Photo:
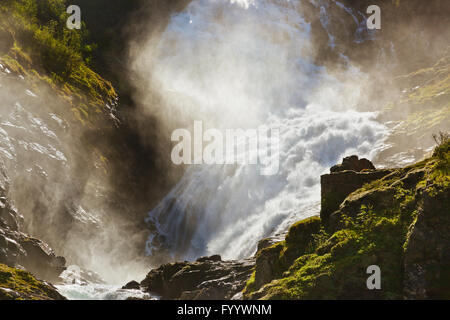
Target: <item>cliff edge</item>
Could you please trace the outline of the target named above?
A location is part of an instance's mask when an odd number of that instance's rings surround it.
[[[322,177],[322,194],[329,197],[322,200],[321,218],[314,217],[299,222],[291,227],[285,240],[263,249],[257,253],[255,271],[244,289],[244,299],[450,299],[450,151],[450,142],[447,138],[436,148],[432,157],[410,166],[391,170],[359,172],[349,170],[333,173]],[[369,290],[367,286],[368,267],[374,265],[380,267],[381,289]]]

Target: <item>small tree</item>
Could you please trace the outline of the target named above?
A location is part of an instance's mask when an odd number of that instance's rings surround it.
[[[438,131],[440,132],[436,134],[431,135],[435,141],[437,145],[437,146],[434,151],[434,156],[438,156],[440,158],[444,158],[449,157],[445,155],[448,154],[450,146],[450,136],[449,132]]]
[[[448,132],[438,131],[440,132],[436,134],[436,133],[432,135],[432,136],[438,147],[443,145],[450,139],[450,135]]]

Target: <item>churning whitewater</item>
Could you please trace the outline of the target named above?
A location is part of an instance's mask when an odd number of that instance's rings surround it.
[[[203,255],[220,254],[226,259],[243,258],[254,254],[258,240],[265,237],[283,234],[293,222],[320,213],[320,175],[346,155],[353,154],[372,158],[381,146],[387,130],[384,126],[377,122],[375,113],[356,111],[364,93],[358,84],[367,80],[367,75],[350,66],[345,72],[345,82],[335,78],[324,68],[314,64],[311,57],[315,46],[310,40],[311,27],[301,15],[300,1],[262,0],[247,1],[207,0],[194,0],[183,12],[173,15],[151,59],[147,58],[149,51],[144,47],[136,60],[143,70],[151,70],[153,84],[162,95],[166,106],[166,112],[177,119],[160,118],[172,130],[174,123],[184,125],[198,119],[211,128],[255,128],[261,125],[280,130],[280,137],[278,153],[280,168],[277,174],[263,177],[255,165],[196,165],[188,168],[183,178],[148,216],[147,222],[152,231],[148,239],[146,250],[148,255],[191,260]],[[356,41],[364,41],[358,32]],[[330,35],[330,46],[336,45]],[[326,15],[321,20],[326,24]]]

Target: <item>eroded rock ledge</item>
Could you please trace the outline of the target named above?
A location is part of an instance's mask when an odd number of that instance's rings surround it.
[[[367,159],[360,159],[355,155],[344,158],[341,164],[334,166],[330,169],[330,174],[321,175],[321,212],[320,216],[324,224],[328,225],[330,216],[339,209],[340,204],[345,200],[348,195],[360,188],[365,184],[382,178],[394,171],[393,169],[388,169],[376,170],[375,166]]]
[[[9,183],[9,179],[3,166],[0,163],[0,300],[5,299],[64,299],[51,284],[37,279],[37,278],[52,282],[56,282],[60,280],[58,276],[65,270],[66,261],[64,257],[57,256],[50,246],[46,243],[38,239],[31,237],[20,230],[23,218],[8,198]]]
[[[410,166],[393,170],[358,172],[348,170],[326,175],[325,184],[332,178],[335,183],[325,185],[326,193],[341,192],[344,199],[334,199],[333,208],[323,218],[313,217],[297,223],[291,227],[285,240],[264,248],[257,254],[255,271],[244,291],[243,299],[449,299],[450,277],[450,175],[450,140],[437,147],[432,157]],[[367,276],[366,269],[372,265],[380,266],[382,286],[380,290],[368,290],[366,284]],[[365,174],[378,174],[383,177],[364,184]],[[351,192],[358,185],[362,186]]]
[[[384,170],[347,166],[322,177],[322,194],[329,198],[322,199],[322,218],[315,216],[298,222],[291,226],[284,240],[261,239],[255,258],[239,261],[222,261],[220,256],[200,258],[195,262],[178,262],[164,265],[151,271],[141,283],[133,282],[126,286],[160,295],[162,299],[366,299],[449,299],[450,275],[450,266],[449,169],[450,141],[436,149],[433,157],[404,168]],[[372,265],[380,266],[382,274],[382,290],[368,290],[366,268]],[[330,199],[329,195],[338,193],[336,197]],[[353,162],[361,160],[351,157]],[[365,166],[371,166],[365,161]]]
[[[64,257],[57,256],[50,246],[46,243],[38,239],[31,237],[20,230],[23,218],[8,198],[9,183],[9,179],[3,166],[0,163],[0,263],[14,267],[23,267],[40,278],[48,281],[55,282],[59,280],[58,276],[65,270],[66,261]]]
[[[219,255],[201,258],[194,262],[178,262],[163,265],[157,269],[151,270],[146,277],[140,284],[141,290],[159,295],[163,299],[204,300],[229,300],[242,291],[253,270],[255,260],[251,259],[238,261],[223,261]]]

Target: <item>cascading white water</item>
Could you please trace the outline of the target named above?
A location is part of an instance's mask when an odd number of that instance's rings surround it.
[[[172,258],[191,260],[203,255],[220,254],[226,259],[247,257],[254,253],[258,240],[265,237],[282,233],[295,221],[319,213],[320,177],[330,166],[339,162],[344,155],[356,154],[370,158],[375,154],[387,130],[375,120],[376,114],[354,111],[364,94],[358,83],[367,79],[365,75],[350,66],[344,77],[350,81],[342,82],[329,74],[325,68],[316,66],[309,57],[315,46],[310,40],[310,26],[301,15],[300,1],[264,0],[194,0],[183,12],[173,16],[156,49],[156,58],[146,63],[146,50],[142,50],[139,63],[152,71],[152,84],[159,89],[167,106],[164,110],[168,127],[174,123],[190,124],[194,120],[202,120],[210,128],[253,128],[263,125],[280,130],[280,171],[274,176],[261,176],[257,167],[240,165],[191,166],[178,184],[157,207],[150,212],[147,220],[153,231],[147,241],[147,255],[169,254]],[[176,115],[176,122],[168,117]]]

